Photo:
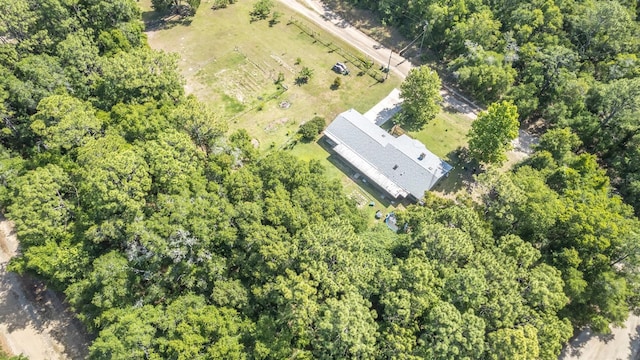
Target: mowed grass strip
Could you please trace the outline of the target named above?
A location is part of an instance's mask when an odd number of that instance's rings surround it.
[[[400,84],[400,80],[392,75],[383,84],[366,75],[358,76],[358,69],[338,54],[303,32],[296,26],[288,23],[292,16],[317,33],[321,39],[347,50],[354,55],[360,55],[355,49],[324,32],[288,8],[276,2],[273,10],[281,13],[280,22],[271,26],[268,19],[250,23],[250,14],[254,1],[241,0],[225,9],[211,10],[211,3],[203,2],[190,24],[170,23],[147,33],[149,43],[153,48],[178,53],[181,57],[179,67],[186,80],[186,90],[214,108],[228,120],[231,129],[245,128],[250,135],[259,141],[261,151],[280,147],[293,137],[302,123],[316,116],[324,117],[329,122],[340,112],[353,108],[364,113]],[[305,66],[312,70],[313,74],[307,84],[295,85],[298,72]],[[347,76],[337,74],[330,69],[337,61],[345,62],[352,73]],[[284,85],[289,89],[274,99],[269,99],[279,91],[274,82],[281,72],[284,76]],[[146,19],[152,19],[149,0],[142,0]],[[341,86],[333,91],[331,87],[336,77],[341,79]]]

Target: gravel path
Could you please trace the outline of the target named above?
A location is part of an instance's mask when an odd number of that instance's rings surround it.
[[[397,89],[393,89],[390,94],[364,114],[363,113],[364,117],[370,120],[379,126],[381,126],[385,123],[398,112],[401,108],[402,100],[400,97],[400,91]]]
[[[81,325],[63,303],[58,295],[46,289],[41,282],[6,271],[5,268],[10,258],[16,255],[18,242],[13,231],[13,224],[0,215],[0,344],[6,352],[16,355],[24,354],[31,360],[85,359],[87,355],[87,346],[89,339]]]

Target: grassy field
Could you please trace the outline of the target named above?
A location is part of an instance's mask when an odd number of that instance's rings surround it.
[[[424,143],[432,153],[446,160],[454,160],[449,158],[450,154],[460,146],[466,144],[466,136],[471,127],[471,120],[461,115],[453,113],[441,112],[436,118],[429,123],[419,132],[411,132],[407,135]]]
[[[150,0],[141,0],[149,44],[153,48],[176,53],[180,56],[179,67],[186,81],[186,92],[193,94],[216,110],[227,119],[232,130],[242,128],[258,141],[261,152],[282,148],[293,138],[300,124],[316,116],[324,117],[329,122],[340,112],[354,108],[363,114],[401,83],[393,74],[383,84],[366,75],[359,76],[357,68],[322,43],[329,42],[361,57],[356,50],[325,33],[277,2],[274,10],[282,14],[279,24],[270,24],[268,20],[250,22],[253,0],[241,0],[225,9],[212,10],[210,2],[204,1],[195,17],[187,22],[177,19],[161,22],[150,7]],[[357,201],[360,207],[373,215],[377,209],[387,213],[399,205],[384,199],[380,191],[353,177],[350,169],[315,142],[297,144],[288,151],[303,160],[315,159],[321,161],[330,177],[340,180],[347,194]],[[457,114],[443,112],[420,132],[408,134],[423,142],[435,154],[444,158],[455,166],[456,158],[450,158],[453,151],[466,143],[465,138],[471,121]],[[311,68],[314,74],[306,85],[295,85],[295,79],[303,66]],[[330,68],[338,61],[346,62],[352,75],[344,76],[334,73]],[[290,23],[290,19],[298,19],[323,41],[318,42],[295,25]],[[283,73],[286,92],[279,94],[275,81]],[[336,90],[330,89],[335,77],[340,77],[343,84]],[[450,181],[445,181],[441,186],[448,190]],[[451,183],[451,192],[458,184]],[[373,201],[375,206],[368,206]]]
[[[368,76],[358,76],[356,67],[347,63],[352,75],[345,76],[337,74],[330,69],[338,61],[345,62],[344,58],[303,32],[296,26],[288,23],[291,18],[301,19],[292,11],[276,2],[275,10],[282,14],[280,22],[271,26],[268,19],[250,23],[250,13],[253,1],[241,0],[225,9],[212,10],[209,3],[203,2],[197,14],[188,25],[177,22],[164,24],[147,32],[150,45],[154,48],[177,53],[181,56],[179,67],[186,80],[186,90],[215,108],[227,118],[231,129],[243,128],[259,141],[261,150],[278,147],[286,142],[297,130],[300,124],[317,115],[323,117],[329,122],[339,113],[350,108],[363,112],[368,110],[401,82],[397,77],[391,76],[382,84]],[[354,54],[358,53],[337,39],[333,38],[303,20],[304,25],[319,33],[323,42],[330,42]],[[304,65],[313,70],[313,75],[307,84],[295,85],[295,78]],[[284,85],[289,89],[274,99],[269,98],[278,92],[275,82],[281,72],[284,76]],[[150,12],[150,0],[142,0],[141,5],[145,11],[143,17],[153,24],[155,13]],[[341,77],[342,85],[336,90],[330,90],[335,77]]]

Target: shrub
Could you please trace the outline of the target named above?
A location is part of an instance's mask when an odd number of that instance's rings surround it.
[[[278,11],[274,11],[270,20],[269,23],[270,26],[273,26],[279,23],[282,15],[282,13]]]
[[[267,18],[272,9],[274,5],[271,0],[260,0],[254,4],[253,9],[250,13],[252,21],[263,20]]]
[[[324,128],[326,124],[324,118],[317,116],[310,120],[311,121],[306,122],[300,126],[299,133],[304,141],[313,141],[317,135],[321,133]]]
[[[301,70],[298,74],[296,79],[296,83],[299,85],[307,83],[310,78],[311,78],[313,74],[313,70],[305,66]]]
[[[333,90],[338,90],[336,89],[340,88],[342,81],[341,82],[341,77],[336,77],[333,82],[331,86],[332,91]]]

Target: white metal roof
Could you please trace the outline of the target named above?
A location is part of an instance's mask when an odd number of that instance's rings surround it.
[[[417,198],[422,198],[425,191],[430,190],[441,177],[451,170],[451,166],[433,154],[420,142],[404,135],[397,138],[391,135],[356,111],[352,109],[340,114],[325,130],[325,135],[338,145],[333,149],[353,166],[395,198],[404,197],[410,194]]]

